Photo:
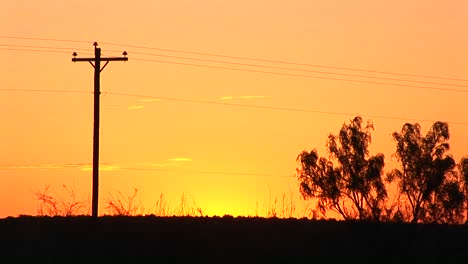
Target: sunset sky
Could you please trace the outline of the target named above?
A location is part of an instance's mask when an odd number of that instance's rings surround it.
[[[269,203],[285,194],[295,200],[298,216],[302,216],[305,203],[301,201],[295,171],[298,165],[296,158],[301,151],[317,148],[320,154],[326,156],[325,143],[328,133],[337,133],[342,124],[359,115],[375,124],[371,153],[384,152],[388,169],[395,165],[394,148],[391,133],[400,129],[405,122],[419,122],[425,132],[434,120],[449,121],[451,133],[451,152],[457,161],[468,152],[468,120],[467,116],[468,80],[468,2],[464,0],[321,1],[309,0],[276,1],[268,0],[209,1],[205,0],[166,1],[17,0],[4,2],[0,11],[0,73],[0,116],[3,125],[0,131],[0,217],[36,214],[39,204],[34,194],[49,184],[51,193],[66,199],[61,185],[74,186],[78,199],[91,201],[91,178],[93,105],[93,69],[87,62],[71,63],[72,54],[75,50],[79,57],[93,57],[93,41],[98,42],[104,56],[121,56],[122,51],[128,51],[128,62],[111,62],[101,74],[101,132],[100,213],[104,214],[107,199],[118,192],[128,195],[137,187],[142,205],[150,211],[162,192],[174,209],[183,193],[208,215],[246,215],[265,214]],[[419,76],[389,74],[384,72],[410,74]]]

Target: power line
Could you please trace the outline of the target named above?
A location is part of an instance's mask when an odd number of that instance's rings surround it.
[[[45,89],[16,89],[4,88],[0,88],[0,91],[11,92],[40,92],[59,93],[87,93],[92,94],[94,93],[90,91],[76,90],[63,90]]]
[[[133,58],[133,60],[171,64],[190,66],[219,69],[249,72],[270,74],[287,76],[302,77],[320,79],[340,81],[345,81],[350,82],[372,84],[383,85],[403,87],[408,87],[421,89],[436,90],[442,91],[457,92],[468,93],[468,90],[448,88],[444,88],[427,86],[423,86],[406,84],[402,84],[382,82],[348,79],[340,78],[317,76],[289,73],[274,72],[268,71],[248,69],[244,69],[228,67],[220,66],[209,65],[188,63],[180,62],[176,62],[156,60],[149,59]]]
[[[341,112],[336,112],[316,110],[303,109],[282,107],[266,106],[244,104],[210,101],[187,99],[168,97],[146,95],[111,92],[107,92],[107,94],[112,95],[132,97],[143,98],[159,99],[161,100],[176,101],[194,103],[200,103],[216,105],[222,105],[238,107],[256,108],[260,109],[275,110],[295,112],[300,112],[322,114],[332,115],[349,116],[355,116],[356,114]],[[400,117],[393,116],[373,115],[360,115],[368,118],[387,119],[409,121],[436,122],[436,120],[423,119],[419,119]],[[468,122],[459,122],[447,121],[447,123],[462,125],[468,125]]]
[[[237,172],[214,171],[208,171],[186,170],[172,170],[168,169],[150,168],[145,168],[125,167],[119,167],[120,170],[124,170],[143,171],[156,171],[167,172],[188,173],[210,174],[220,175],[224,175],[243,176],[253,176],[270,177],[274,177],[274,175],[270,174],[259,174],[255,173]],[[288,176],[277,176],[280,177],[290,177]]]
[[[188,99],[169,97],[146,95],[138,94],[134,94],[111,92],[103,92],[103,94],[121,96],[141,98],[159,99],[162,100],[173,101],[219,105],[238,107],[255,108],[260,109],[273,110],[295,112],[313,113],[320,114],[330,115],[349,116],[355,116],[355,113],[339,112],[304,109],[283,107],[267,106],[254,105],[222,102]],[[64,90],[42,89],[8,89],[0,88],[0,91],[13,92],[41,92],[64,93],[94,93],[90,91],[74,90]],[[372,115],[361,115],[361,116],[370,118],[385,119],[408,121],[434,122],[437,120],[424,119],[420,119],[401,117],[394,116]],[[468,125],[468,122],[448,121],[446,123],[461,125]]]
[[[288,73],[265,71],[261,70],[247,69],[236,68],[219,66],[209,65],[178,62],[164,61],[148,59],[134,58],[134,60],[169,64],[173,64],[199,67],[210,68],[239,71],[259,73],[287,76],[302,77],[320,79],[351,82],[371,84],[384,85],[402,87],[406,87],[422,89],[434,90],[452,92],[457,92],[468,93],[468,90],[461,89],[447,88],[415,85],[395,83],[381,82],[361,80],[329,77],[307,75],[303,74]],[[64,51],[42,50],[25,49],[9,48],[0,48],[0,50],[28,51],[33,52],[43,52],[68,53]],[[459,86],[468,87],[463,85],[456,85]],[[90,54],[88,53],[81,53],[84,54]],[[451,85],[449,84],[443,84],[446,85]]]
[[[286,61],[262,59],[258,58],[235,56],[225,55],[210,53],[195,52],[191,51],[186,51],[170,49],[166,49],[150,47],[132,45],[118,44],[116,43],[102,42],[103,44],[115,46],[124,46],[126,47],[143,49],[164,51],[171,52],[190,54],[197,55],[210,56],[227,58],[236,59],[256,61],[285,64],[301,66],[305,66],[314,67],[334,69],[365,72],[372,73],[407,76],[414,77],[430,78],[435,79],[442,79],[456,81],[468,81],[467,79],[453,78],[449,77],[445,77],[426,75],[417,74],[401,73],[385,71],[381,71],[346,67],[331,66],[314,64],[304,63],[299,63]]]
[[[218,57],[234,59],[256,61],[302,66],[314,67],[343,70],[363,72],[382,74],[427,78],[447,80],[457,81],[461,81],[466,82],[468,79],[437,76],[417,74],[396,72],[365,69],[356,68],[352,67],[344,67],[323,65],[306,63],[302,63],[278,60],[273,60],[249,57],[236,56],[226,55],[211,53],[188,51],[172,49],[165,49],[161,48],[144,46],[136,45],[132,45],[109,42],[100,42],[103,44],[114,46],[126,47],[142,49],[163,51],[170,52],[190,54],[197,55]],[[93,41],[72,40],[49,38],[22,37],[16,36],[10,36],[0,35],[0,38],[9,39],[31,40],[42,41],[70,42],[81,43],[92,43]]]
[[[276,176],[272,174],[255,173],[245,172],[214,171],[192,170],[177,170],[171,169],[151,168],[133,167],[129,167],[121,166],[117,165],[115,170],[138,171],[153,171],[164,172],[187,173],[207,174],[220,175],[243,176],[249,176],[272,177],[291,177],[289,176]],[[49,164],[0,164],[0,170],[23,169],[31,169],[35,168],[50,169],[68,169],[85,168],[92,164],[80,163],[69,163],[65,164],[55,163]],[[100,165],[109,165],[106,163],[100,163]]]
[[[0,44],[0,46],[5,47],[25,48],[36,48],[45,49],[64,50],[77,50],[88,51],[89,49],[78,48],[60,47],[43,46],[29,45],[25,45],[7,44]]]
[[[223,61],[218,60],[204,59],[188,57],[158,54],[139,52],[131,51],[132,54],[146,55],[153,56],[171,58],[190,60],[209,62],[228,64],[244,66],[259,67],[264,68],[285,70],[292,71],[299,71],[306,72],[323,74],[344,76],[353,77],[365,78],[396,81],[409,82],[428,84],[440,85],[451,86],[464,87],[468,87],[468,85],[453,84],[434,82],[423,81],[404,79],[384,77],[363,75],[332,72],[321,71],[302,69],[283,67],[271,66],[267,65],[255,64],[244,63]]]
[[[295,71],[309,72],[314,73],[345,76],[364,78],[399,81],[419,83],[440,85],[462,87],[468,87],[468,85],[453,84],[433,82],[422,81],[403,79],[382,77],[351,74],[330,72],[301,69],[282,67],[254,64],[232,62],[186,57],[137,52],[131,52],[137,54],[155,56],[173,58],[191,60],[210,62],[229,64],[245,66],[257,67]],[[42,52],[40,51],[66,53],[64,52],[50,50],[58,47],[37,46],[23,45],[0,45],[1,46],[24,47],[37,48],[41,48],[41,50],[34,50],[11,48],[13,49],[7,48],[4,50],[33,51]],[[378,84],[392,85],[439,90],[446,90],[448,89],[435,87],[409,86],[404,84],[400,84],[376,82],[372,82],[344,79],[333,79],[331,80],[349,81],[365,83]],[[327,78],[325,77],[318,77],[305,75],[281,73],[279,72],[268,72],[245,69],[238,69],[225,67],[224,69],[242,71],[240,70],[249,71],[253,71],[263,73],[286,75],[315,78]],[[157,60],[141,59],[136,58],[136,60],[178,64],[178,62],[165,62]],[[186,65],[204,67],[209,67],[205,65],[185,64]],[[463,90],[451,89],[449,91],[461,91]],[[62,49],[72,50],[72,48],[57,48]],[[49,50],[42,50],[42,48],[48,48]],[[90,55],[90,53],[81,53],[84,54]],[[79,50],[86,50],[84,49],[76,49]],[[0,48],[1,51],[4,48]],[[210,66],[213,67],[218,67],[214,66]]]
[[[59,50],[46,50],[42,49],[40,50],[30,49],[12,48],[0,48],[0,50],[14,51],[18,51],[35,52],[40,52],[57,53],[61,53],[70,54],[70,52],[63,51]]]
[[[65,42],[85,43],[90,44],[88,43],[92,43],[92,41],[74,40],[59,39],[49,38],[45,38],[27,37],[9,36],[1,35],[0,38],[7,39],[14,39],[29,40],[46,41]]]
[[[61,54],[72,54],[71,50],[74,50],[74,48],[63,48],[53,47],[33,46],[12,45],[0,45],[0,50],[17,51],[38,52],[63,53]],[[80,52],[80,54],[88,55],[92,55],[92,53],[86,52]],[[13,48],[2,48],[5,47],[9,46]],[[34,47],[37,49],[30,48],[26,48],[29,47]],[[75,49],[78,50],[85,50],[83,49]],[[23,48],[20,47],[25,47]],[[67,51],[64,50],[69,50]]]
[[[216,60],[195,58],[191,57],[175,56],[170,55],[149,53],[139,52],[132,51],[133,54],[145,55],[161,57],[190,60],[219,63],[244,66],[255,67],[293,71],[298,71],[314,73],[323,74],[344,76],[375,79],[397,81],[404,82],[408,82],[428,84],[462,87],[468,87],[468,85],[453,84],[445,83],[423,81],[404,79],[373,76],[354,74],[320,71],[294,68],[271,66],[267,65],[233,62]],[[80,50],[88,50],[86,49],[65,48],[57,47],[44,46],[24,45],[18,45],[0,44],[0,47],[3,46],[19,48],[34,48],[47,49]],[[36,51],[42,51],[40,50],[33,50]],[[113,52],[112,50],[109,51]]]

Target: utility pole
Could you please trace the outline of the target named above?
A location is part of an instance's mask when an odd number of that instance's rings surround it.
[[[92,217],[97,219],[98,213],[98,204],[99,182],[99,136],[100,114],[100,75],[101,71],[105,68],[110,61],[128,61],[127,52],[123,51],[123,57],[101,57],[101,49],[96,46],[98,46],[97,42],[94,42],[95,52],[95,58],[76,58],[77,54],[75,51],[73,54],[72,62],[89,62],[94,68],[94,113],[93,136],[93,158],[92,181]],[[101,61],[105,61],[105,65],[101,68]]]

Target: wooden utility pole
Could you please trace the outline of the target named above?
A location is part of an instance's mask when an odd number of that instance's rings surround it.
[[[99,136],[100,114],[100,75],[101,71],[105,68],[110,61],[128,61],[127,54],[124,50],[123,57],[101,57],[101,49],[97,47],[99,45],[95,42],[93,45],[95,46],[95,58],[76,58],[77,54],[75,51],[73,54],[72,62],[76,62],[85,61],[90,63],[94,68],[94,113],[93,136],[93,149],[92,190],[92,217],[97,218],[98,214],[98,204],[99,182]],[[101,69],[101,61],[105,61],[104,65]]]

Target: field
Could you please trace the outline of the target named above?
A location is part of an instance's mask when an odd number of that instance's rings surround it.
[[[106,263],[161,263],[181,261],[221,263],[350,263],[377,263],[381,262],[394,263],[408,262],[419,263],[467,263],[459,256],[468,256],[468,226],[442,225],[377,224],[370,223],[298,219],[223,217],[157,217],[153,216],[131,217],[104,216],[96,220],[86,216],[72,217],[38,217],[23,216],[16,218],[0,219],[1,249],[1,263],[94,263],[98,261]]]

